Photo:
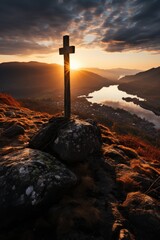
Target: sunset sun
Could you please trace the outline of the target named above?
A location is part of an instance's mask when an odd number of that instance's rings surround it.
[[[80,68],[81,67],[79,62],[76,61],[71,59],[70,64],[71,71],[72,70],[76,70]]]

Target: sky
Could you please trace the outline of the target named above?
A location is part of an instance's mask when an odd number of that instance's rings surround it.
[[[160,0],[0,0],[0,62],[17,61],[34,61],[63,64],[63,57],[59,55],[58,49],[62,46],[62,39],[63,35],[70,35],[70,44],[76,46],[76,53],[71,55],[71,65],[74,67],[93,67],[109,69],[118,67],[145,70],[154,67],[160,66]]]

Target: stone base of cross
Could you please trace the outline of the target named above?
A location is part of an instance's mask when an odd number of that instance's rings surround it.
[[[71,115],[71,102],[70,85],[70,61],[69,54],[74,53],[75,53],[75,46],[69,46],[69,36],[67,35],[65,36],[63,36],[63,48],[61,48],[59,49],[59,53],[60,55],[64,55],[64,114],[65,118],[69,119]]]

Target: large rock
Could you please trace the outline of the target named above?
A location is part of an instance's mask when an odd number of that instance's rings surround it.
[[[45,150],[43,151],[48,151],[49,146],[51,142],[52,142],[56,139],[58,132],[60,128],[64,127],[64,125],[68,124],[68,120],[66,118],[62,117],[58,117],[56,118],[50,119],[50,122],[36,133],[32,138],[29,143],[29,147],[34,149]]]
[[[160,206],[158,201],[147,195],[140,192],[131,192],[133,193],[128,193],[128,194],[125,201],[123,202],[122,207],[124,208],[125,212],[128,216],[129,220],[138,228],[139,227],[142,232],[144,231],[145,233],[150,234],[153,236],[153,239],[157,239],[154,237],[159,235],[160,233]]]
[[[73,120],[75,121],[71,121],[63,128],[61,128],[55,140],[50,146],[53,151],[54,152],[58,154],[63,161],[73,162],[78,161],[84,160],[90,155],[96,152],[99,152],[101,147],[101,141],[99,129],[97,125],[93,125],[93,124],[88,122],[77,120]]]
[[[76,119],[67,121],[61,118],[53,120],[49,125],[44,128],[35,136],[33,138],[30,142],[30,147],[33,148],[41,149],[59,157],[62,161],[67,162],[73,162],[86,160],[88,156],[92,154],[100,151],[102,143],[101,138],[100,130],[98,126],[92,121],[84,121]]]
[[[15,123],[15,124],[6,129],[2,134],[4,136],[10,138],[14,138],[14,137],[19,135],[23,135],[25,132],[24,128],[18,124]]]
[[[32,210],[44,207],[49,206],[50,203],[54,203],[59,198],[63,191],[68,189],[72,186],[76,184],[76,176],[54,157],[46,153],[42,152],[38,150],[34,150],[26,148],[22,150],[16,151],[2,157],[1,156],[0,167],[0,218],[6,216],[11,213],[16,214],[21,211],[21,215],[27,213],[27,209],[32,209]]]
[[[104,149],[104,156],[108,158],[110,158],[114,160],[115,164],[120,163],[127,163],[128,159],[127,155],[120,149],[117,148],[116,145],[112,145],[110,146],[106,146]]]

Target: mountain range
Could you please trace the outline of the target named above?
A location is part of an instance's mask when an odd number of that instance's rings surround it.
[[[143,72],[138,73],[135,75],[131,76],[127,76],[121,79],[120,80],[119,89],[124,91],[130,94],[138,95],[140,97],[144,98],[149,106],[149,108],[156,108],[160,113],[160,67],[156,67],[158,68],[153,68]]]
[[[160,86],[160,67],[156,67],[158,68],[153,68],[146,71],[137,73],[134,75],[130,75],[122,77],[118,80],[114,80],[119,77],[118,76],[137,72],[139,70],[123,69],[117,69],[107,70],[94,68],[86,69],[75,70],[71,70],[71,80],[72,96],[75,97],[81,95],[88,94],[93,91],[98,90],[103,87],[112,85],[116,84],[119,85],[119,89],[131,94],[136,95],[145,99],[145,105],[148,104],[146,108],[150,109],[154,108],[158,109],[158,113],[160,110],[160,96],[159,92]],[[5,92],[11,94],[16,97],[20,98],[27,97],[39,97],[37,98],[49,97],[51,96],[57,98],[57,96],[63,97],[63,88],[64,84],[63,67],[57,64],[51,64],[35,62],[22,63],[18,62],[11,62],[7,63],[0,63],[0,92]],[[112,72],[112,76],[108,74]],[[105,76],[109,78],[103,77]]]
[[[0,64],[0,91],[9,93],[16,97],[30,97],[35,96],[39,97],[45,93],[51,92],[57,95],[62,93],[64,83],[63,70],[63,66],[55,64],[50,64],[34,62],[23,63],[15,62],[11,62],[9,63],[4,63]],[[85,70],[81,70],[77,71],[73,70],[71,72],[71,86],[73,90],[72,93],[75,95],[84,94],[88,94],[90,91],[99,89],[104,86],[108,86],[115,83],[113,81],[105,78],[97,74]]]
[[[139,72],[141,72],[141,70],[133,69],[118,68],[108,69],[92,68],[85,68],[85,70],[95,73],[106,78],[110,79],[114,81],[119,80],[121,78],[122,78],[127,75],[133,75]]]

